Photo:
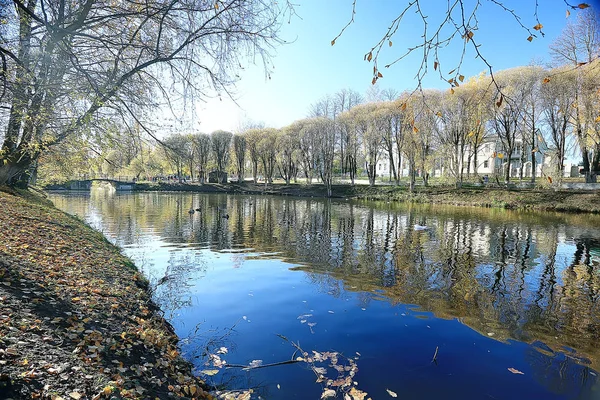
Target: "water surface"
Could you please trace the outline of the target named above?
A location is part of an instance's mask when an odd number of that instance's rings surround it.
[[[199,371],[219,370],[207,380],[233,388],[254,388],[254,396],[269,399],[320,399],[324,383],[315,383],[315,374],[304,362],[244,371],[240,368],[214,368],[207,354],[216,354],[231,365],[247,365],[256,359],[266,364],[288,360],[299,355],[291,341],[306,351],[337,352],[353,360],[359,368],[352,380],[373,399],[391,398],[388,389],[407,399],[599,399],[598,371],[600,367],[600,316],[598,303],[600,290],[600,220],[597,216],[521,213],[503,210],[441,207],[423,207],[280,197],[177,193],[144,193],[124,194],[94,189],[91,193],[51,194],[51,199],[60,209],[81,216],[124,250],[155,285],[155,299],[182,340],[182,350]],[[227,354],[217,354],[220,347],[228,348]],[[337,378],[329,368],[328,377]]]

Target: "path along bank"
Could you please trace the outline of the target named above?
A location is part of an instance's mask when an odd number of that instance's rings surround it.
[[[177,337],[152,301],[147,281],[127,258],[101,234],[79,220],[60,211],[39,195],[0,188],[0,399],[97,399],[120,398],[154,399],[179,398],[208,398],[201,381],[192,374],[191,367],[179,354]]]

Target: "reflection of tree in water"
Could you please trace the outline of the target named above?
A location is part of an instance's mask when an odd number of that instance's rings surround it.
[[[191,286],[190,282],[198,276],[206,273],[206,262],[202,258],[202,253],[198,252],[180,251],[171,251],[164,277],[158,281],[155,291],[155,300],[159,305],[168,320],[172,320],[179,309],[192,306],[191,294],[189,290]]]
[[[592,393],[592,389],[597,382],[597,378],[591,370],[583,365],[576,359],[567,353],[556,353],[546,345],[540,342],[535,342],[526,349],[525,357],[531,367],[534,377],[538,382],[542,382],[550,391],[558,395],[569,396],[569,398],[582,398],[583,395]]]
[[[600,232],[594,216],[560,216],[512,213],[501,210],[457,209],[436,208],[434,212],[416,207],[395,210],[351,203],[338,203],[321,200],[219,195],[159,194],[149,193],[132,196],[115,196],[118,206],[102,199],[91,202],[113,221],[121,221],[130,241],[143,226],[165,234],[172,243],[191,243],[216,249],[251,248],[259,255],[282,258],[303,266],[297,268],[312,272],[311,279],[324,282],[323,290],[383,293],[393,302],[417,304],[443,318],[459,318],[473,328],[485,334],[492,331],[498,339],[513,338],[528,341],[539,339],[557,350],[565,344],[587,354],[597,368],[600,361],[598,351],[600,274],[598,266]],[[190,216],[187,211],[191,201],[202,210]],[[343,280],[343,285],[332,286],[333,278]],[[427,226],[427,230],[414,230],[415,225]],[[365,302],[372,297],[364,295]]]

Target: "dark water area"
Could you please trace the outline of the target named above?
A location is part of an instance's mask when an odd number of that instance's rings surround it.
[[[49,198],[62,210],[80,216],[122,248],[155,286],[155,299],[182,340],[182,352],[209,382],[233,388],[253,388],[253,399],[319,399],[326,388],[337,389],[339,399],[351,386],[368,393],[373,400],[391,398],[390,391],[405,399],[600,399],[600,305],[600,216],[514,212],[506,210],[367,203],[302,198],[186,193],[118,193],[95,189],[90,193],[52,193]],[[316,383],[318,373],[305,362],[245,370],[240,366],[276,363],[304,356],[299,346],[315,362],[315,355],[334,354],[338,364],[323,362],[325,380]],[[344,377],[350,387],[337,382]]]

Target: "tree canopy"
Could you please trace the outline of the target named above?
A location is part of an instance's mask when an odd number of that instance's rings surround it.
[[[162,0],[132,1],[87,0],[75,2],[63,0],[2,0],[0,34],[0,126],[3,137],[0,155],[0,184],[26,181],[40,154],[75,134],[94,128],[102,118],[122,118],[128,114],[139,122],[145,114],[161,105],[169,107],[183,95],[200,96],[214,90],[227,92],[236,79],[235,72],[246,60],[268,62],[269,50],[280,42],[277,33],[284,8],[271,0],[221,0],[214,2],[198,0]]]

